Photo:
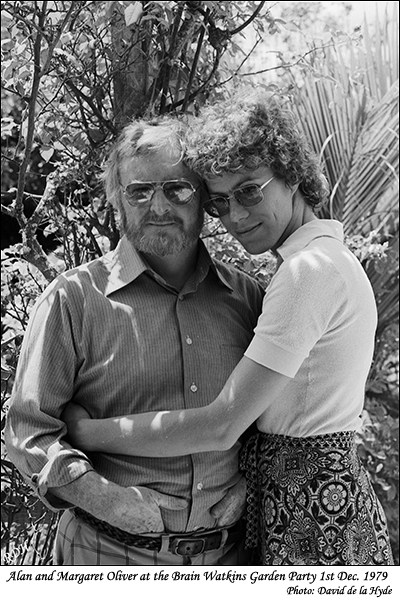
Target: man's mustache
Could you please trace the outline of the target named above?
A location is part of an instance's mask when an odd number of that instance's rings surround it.
[[[150,223],[153,224],[175,223],[180,225],[184,225],[183,224],[182,220],[178,217],[174,217],[162,218],[150,216],[146,216],[141,222],[141,226],[143,226]]]

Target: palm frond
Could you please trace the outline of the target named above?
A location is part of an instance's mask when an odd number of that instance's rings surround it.
[[[336,218],[343,222],[346,236],[359,235],[366,236],[374,231],[379,241],[389,241],[390,268],[381,268],[372,262],[366,269],[377,297],[380,332],[398,316],[398,244],[399,240],[398,197],[399,164],[398,65],[398,7],[396,3],[392,18],[386,12],[380,22],[378,15],[374,34],[370,34],[365,23],[362,41],[356,46],[352,44],[334,47],[313,61],[313,77],[308,70],[302,85],[295,89],[294,107],[306,134],[321,157],[332,190],[329,203],[321,209],[319,216],[327,218]]]
[[[393,233],[398,225],[396,221],[397,216],[399,157],[399,117],[397,108],[398,88],[397,81],[374,108],[367,114],[358,134],[354,148],[353,157],[348,172],[346,196],[340,200],[343,207],[342,212],[342,221],[347,232],[351,234],[355,231],[367,235],[372,229],[385,235]]]

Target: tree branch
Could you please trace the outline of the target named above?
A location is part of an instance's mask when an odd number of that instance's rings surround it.
[[[205,33],[206,29],[204,24],[200,31],[197,45],[196,52],[194,57],[185,95],[182,105],[182,110],[185,110],[190,98],[190,92],[196,72],[197,64],[199,60],[204,38]],[[207,9],[204,19],[205,23],[208,18],[209,9]]]
[[[303,61],[308,55],[313,53],[318,50],[323,50],[330,47],[335,47],[335,44],[327,44],[319,47],[315,47],[308,51],[300,57],[294,62],[278,65],[257,71],[254,72],[244,73],[241,74],[242,77],[248,76],[252,76],[261,74],[280,69],[289,69],[297,65]],[[234,76],[238,75],[239,71],[241,67],[245,61],[243,61],[238,69],[227,79],[223,81],[218,83],[218,87],[220,87],[232,80]]]
[[[23,213],[23,196],[24,192],[26,175],[30,160],[32,149],[35,126],[35,119],[36,105],[40,81],[40,59],[42,35],[41,30],[44,23],[44,18],[47,5],[47,2],[43,2],[42,12],[40,13],[38,23],[38,29],[34,44],[34,65],[32,87],[28,107],[28,124],[25,145],[24,157],[18,175],[17,194],[13,208],[17,219],[21,225],[26,221]]]
[[[54,198],[59,184],[59,174],[55,172],[48,175],[46,181],[46,186],[43,194],[32,216],[28,219],[24,218],[23,225],[19,218],[18,221],[21,226],[22,244],[22,257],[30,263],[37,267],[48,281],[52,281],[59,273],[51,264],[43,249],[37,240],[36,233],[38,227],[45,213],[46,208]],[[17,217],[14,213],[12,216]]]
[[[21,230],[23,247],[22,256],[25,260],[39,269],[48,282],[50,282],[58,276],[58,271],[52,266],[36,238],[30,232],[29,228]]]
[[[82,100],[87,103],[99,120],[101,124],[102,122],[106,126],[113,135],[116,135],[117,131],[113,124],[103,116],[103,114],[99,111],[97,107],[94,103],[92,99],[87,96],[70,80],[66,80],[65,85],[71,89],[74,93],[78,99]]]
[[[165,67],[163,78],[162,89],[161,101],[160,106],[160,113],[162,114],[164,111],[169,83],[170,76],[171,70],[171,63],[174,59],[175,47],[180,23],[184,7],[183,2],[178,8],[177,13],[174,20],[169,50],[167,56],[167,63]]]
[[[216,57],[212,68],[206,80],[195,90],[190,94],[187,100],[188,103],[192,102],[207,86],[213,77],[219,65],[221,54],[219,51],[216,51]],[[185,101],[185,99],[174,102],[168,107],[169,111],[173,111],[180,106],[182,106]],[[186,110],[183,107],[182,111]]]
[[[44,76],[48,72],[55,48],[60,39],[61,35],[69,20],[73,12],[77,8],[74,6],[77,2],[71,2],[71,5],[61,24],[58,28],[58,31],[51,44],[49,44],[48,53],[47,59],[40,72],[40,77]],[[78,7],[77,13],[80,9]],[[43,3],[47,5],[47,2]]]
[[[237,28],[231,31],[229,31],[229,35],[232,36],[240,32],[248,26],[258,15],[266,2],[265,1],[261,1],[255,12],[249,17],[250,18]]]
[[[33,17],[32,23],[29,23],[30,28],[36,29],[36,37],[34,43],[33,55],[34,59],[33,80],[28,105],[28,124],[25,142],[25,151],[18,175],[17,194],[13,208],[15,217],[23,228],[26,223],[26,219],[23,212],[23,198],[27,171],[29,165],[32,152],[34,134],[36,117],[36,107],[38,99],[40,80],[47,70],[54,52],[55,45],[57,44],[63,30],[72,14],[74,3],[71,3],[71,7],[65,16],[54,41],[49,47],[48,57],[43,68],[40,67],[41,53],[41,46],[48,2],[44,0],[41,10],[38,14],[38,20],[37,25]],[[35,11],[34,18],[37,14]]]
[[[32,231],[36,231],[36,230],[42,219],[44,214],[47,207],[52,201],[55,197],[55,195],[59,185],[60,179],[58,172],[54,171],[47,176],[46,181],[46,186],[42,196],[32,216],[28,219],[26,224]]]

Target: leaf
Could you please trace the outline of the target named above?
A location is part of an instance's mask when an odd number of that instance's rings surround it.
[[[284,28],[285,29],[291,31],[298,32],[300,31],[300,27],[295,23],[291,21],[287,22],[286,23],[280,20]]]
[[[56,25],[60,22],[64,15],[63,16],[63,12],[55,10],[51,11],[49,11],[48,16],[50,20],[52,25]]]
[[[1,375],[8,375],[13,372],[12,368],[2,359],[1,362]]]
[[[60,38],[61,45],[62,44],[67,44],[73,40],[73,36],[71,32],[66,32],[68,33],[63,33]]]
[[[92,128],[90,129],[89,130],[90,137],[93,141],[98,142],[103,141],[104,139],[104,135],[102,131],[100,129],[96,128]]]
[[[5,27],[8,23],[13,21],[13,15],[6,9],[2,7],[1,11],[2,25]]]
[[[55,234],[59,232],[59,227],[54,224],[50,224],[44,228],[43,233],[44,236],[47,237],[51,235]]]
[[[9,60],[11,61],[4,61],[2,65],[3,70],[2,73],[2,78],[7,81],[9,78],[13,76],[14,69],[16,68],[16,63],[17,62]]]
[[[49,146],[42,146],[39,151],[41,153],[40,154],[45,161],[45,162],[49,162],[54,153],[54,148],[53,148]]]
[[[126,8],[125,13],[125,18],[126,26],[128,27],[133,24],[135,24],[138,20],[143,11],[142,7],[141,2],[136,1],[131,4]]]
[[[16,55],[22,54],[26,50],[27,46],[27,42],[23,41],[25,42],[19,43],[17,43],[14,47],[13,53]]]

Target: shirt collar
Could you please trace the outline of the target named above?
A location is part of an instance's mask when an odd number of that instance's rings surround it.
[[[107,254],[104,258],[109,270],[109,274],[105,292],[106,296],[118,290],[127,285],[136,279],[144,272],[148,269],[143,259],[137,251],[128,240],[126,236],[122,237],[114,251]]]
[[[291,255],[299,251],[304,248],[315,239],[321,237],[330,237],[342,242],[344,238],[343,231],[343,225],[339,222],[335,220],[321,219],[317,219],[309,222],[303,225],[287,238],[283,244],[277,249],[277,252],[284,261],[286,259]]]
[[[200,251],[199,258],[199,263],[204,260],[204,264],[207,269],[206,275],[210,269],[214,272],[217,277],[221,282],[224,285],[231,290],[234,291],[231,285],[224,275],[218,262],[214,262],[210,256],[203,242],[200,243],[202,247]]]
[[[122,288],[135,280],[143,273],[152,271],[138,251],[132,245],[124,235],[119,242],[115,250],[105,255],[104,260],[108,268],[109,274],[105,292],[106,296]],[[218,268],[218,264],[214,263],[202,240],[199,240],[199,255],[196,270],[196,279],[199,284],[207,275],[211,268],[221,282],[230,289],[233,289]]]

